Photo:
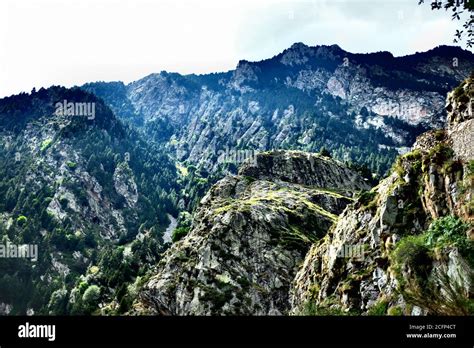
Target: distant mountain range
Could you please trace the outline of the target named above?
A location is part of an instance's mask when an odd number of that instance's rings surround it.
[[[336,45],[311,47],[298,43],[272,58],[258,62],[240,61],[236,69],[228,72],[203,75],[182,75],[164,72],[153,74],[127,85],[119,82],[85,84],[83,88],[104,99],[119,118],[128,120],[142,129],[152,140],[168,143],[170,152],[176,160],[199,166],[205,163],[213,168],[220,149],[231,148],[263,150],[276,149],[298,149],[318,152],[323,145],[337,158],[367,165],[374,172],[382,174],[387,171],[395,155],[413,144],[415,137],[427,129],[442,127],[445,118],[444,103],[446,93],[469,75],[474,67],[474,54],[457,47],[441,46],[427,52],[394,58],[389,52],[366,54],[353,54],[345,51]]]

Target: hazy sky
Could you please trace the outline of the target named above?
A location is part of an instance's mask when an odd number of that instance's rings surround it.
[[[419,7],[416,0],[212,0],[0,0],[0,96],[57,84],[71,86],[99,80],[109,81],[120,80],[129,82],[154,72],[165,70],[183,73],[203,73],[233,69],[240,59],[259,60],[273,56],[296,42],[302,42],[309,45],[337,44],[347,51],[355,52],[390,51],[396,55],[404,55],[429,49],[441,44],[452,44],[455,25],[446,13],[430,10],[429,3]]]

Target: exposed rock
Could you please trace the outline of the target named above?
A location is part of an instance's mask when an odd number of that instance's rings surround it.
[[[356,173],[345,166],[341,163],[332,159],[308,153],[285,151],[279,151],[259,154],[254,161],[244,163],[239,172],[240,175],[249,176],[262,180],[271,180],[275,182],[290,182],[308,186],[323,187],[328,189],[332,189],[353,192],[354,188],[361,189],[368,189],[369,185]]]
[[[472,256],[472,231],[473,211],[472,206],[473,174],[472,169],[474,138],[464,131],[472,121],[472,114],[458,111],[468,109],[458,103],[452,106],[453,94],[448,97],[449,131],[430,131],[418,138],[413,151],[399,158],[391,175],[347,208],[326,236],[312,246],[295,278],[291,291],[292,313],[314,314],[318,311],[341,313],[349,311],[360,314],[385,314],[399,311],[408,315],[433,314],[469,314],[467,302],[472,295],[473,264],[467,261]],[[451,236],[433,237],[437,231],[426,232],[432,221],[443,221],[452,230],[443,233],[454,235],[455,227],[467,234],[455,238],[468,238],[463,245]],[[332,252],[345,246],[361,246],[364,254],[355,256]],[[469,223],[461,228],[461,220]],[[461,86],[471,85],[470,80]],[[466,101],[472,104],[472,97]]]
[[[469,79],[467,79],[451,92],[448,95],[446,106],[446,109],[448,113],[447,123],[449,129],[466,121],[473,119],[474,103],[474,72]]]
[[[125,198],[126,202],[129,207],[134,207],[138,201],[138,197],[137,186],[133,177],[133,173],[125,161],[116,167],[113,177],[115,190],[122,196]]]
[[[298,267],[312,243],[323,237],[328,229],[350,200],[335,191],[358,190],[368,186],[357,174],[333,160],[315,155],[298,152],[275,152],[257,155],[255,163],[244,165],[238,176],[229,176],[216,183],[203,199],[194,219],[191,232],[167,251],[141,295],[141,302],[134,306],[139,313],[150,313],[186,315],[223,315],[228,314],[279,315],[288,313],[290,309],[288,294],[289,288]]]

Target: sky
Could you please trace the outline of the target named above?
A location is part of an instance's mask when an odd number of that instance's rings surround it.
[[[416,0],[177,0],[0,0],[0,97],[53,85],[73,86],[95,81],[118,81],[131,82],[152,73],[164,70],[184,74],[194,73],[198,74],[232,70],[241,59],[253,61],[272,57],[298,41],[311,46],[336,44],[348,51],[355,53],[389,51],[398,56],[427,50],[442,44],[452,45],[456,25],[444,11],[431,11],[429,3],[419,6]]]

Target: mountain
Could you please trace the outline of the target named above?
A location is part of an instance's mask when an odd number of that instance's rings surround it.
[[[263,153],[242,166],[237,176],[229,175],[217,183],[202,200],[189,233],[166,252],[134,304],[133,314],[192,315],[274,315],[291,314],[318,315],[434,315],[468,315],[473,313],[474,239],[473,229],[474,121],[472,114],[474,95],[473,76],[448,95],[448,129],[426,132],[418,138],[412,151],[398,158],[390,175],[371,190],[360,176],[333,159],[307,153],[282,151]],[[349,196],[358,192],[356,200]]]
[[[164,72],[153,74],[127,85],[119,82],[86,84],[82,87],[104,99],[119,117],[137,125],[153,140],[167,144],[171,156],[186,166],[193,165],[213,173],[226,161],[226,151],[233,149],[264,151],[275,149],[289,149],[316,152],[325,146],[336,159],[368,166],[373,173],[384,175],[390,167],[395,157],[413,145],[415,138],[426,130],[441,127],[445,119],[444,102],[446,93],[459,84],[474,68],[474,54],[457,47],[441,46],[427,52],[397,58],[387,52],[356,54],[344,51],[336,45],[311,47],[298,43],[274,57],[258,62],[240,61],[236,69],[227,72],[203,75],[182,75]]]
[[[143,301],[135,306],[137,313],[177,315],[220,315],[225,314],[251,315],[286,314],[289,310],[289,287],[298,267],[311,244],[324,236],[328,229],[351,200],[350,193],[370,188],[359,175],[342,164],[329,158],[301,152],[271,152],[258,154],[254,161],[244,164],[237,176],[228,176],[218,182],[203,199],[193,221],[190,232],[180,241],[174,244],[164,255],[141,294]]]
[[[362,196],[343,213],[325,237],[313,245],[297,275],[291,289],[291,301],[294,313],[316,314],[321,313],[340,313],[408,315],[472,315],[474,311],[473,295],[474,263],[474,235],[473,231],[474,211],[473,199],[474,169],[474,121],[473,117],[474,75],[463,83],[447,96],[448,119],[447,129],[427,132],[418,138],[412,151],[398,158],[392,173],[377,186]],[[340,251],[362,245],[364,253],[361,258],[339,257]]]
[[[410,248],[422,247],[421,259],[431,271],[448,260],[435,258],[443,247],[450,247],[456,264],[463,261],[470,244],[460,237],[469,215],[472,128],[471,81],[451,92],[446,115],[443,97],[474,69],[473,53],[446,46],[404,57],[393,57],[390,53],[352,54],[336,46],[310,47],[297,43],[277,56],[258,62],[241,61],[234,71],[205,75],[153,74],[129,84],[96,82],[69,89],[56,86],[0,99],[0,314],[137,314],[287,314],[313,311],[366,313],[376,305],[394,307],[396,286],[375,288],[373,282],[388,278],[395,285],[399,272],[407,270],[390,251],[399,239]],[[358,247],[353,251],[360,256],[366,249],[371,257],[356,264],[339,260],[333,264],[322,254],[325,249],[353,255],[351,246],[340,248],[345,237]],[[420,134],[443,123],[448,116],[448,130],[429,132],[417,139],[416,150],[401,157],[390,171],[397,154],[406,152]],[[346,283],[352,291],[361,285],[361,295],[343,292]],[[37,250],[36,257],[18,257],[18,253]],[[386,171],[390,175],[371,190]],[[417,312],[432,313],[419,304]],[[437,240],[446,234],[443,244]]]
[[[0,311],[13,314],[38,313],[42,314],[87,313],[87,306],[72,300],[73,289],[79,285],[84,292],[94,282],[103,286],[103,298],[114,297],[113,290],[117,285],[124,286],[155,262],[163,246],[162,233],[169,223],[167,213],[176,214],[176,194],[179,190],[174,163],[156,147],[144,142],[137,132],[122,124],[102,100],[80,89],[53,87],[0,100],[0,241],[3,248],[25,244],[36,245],[38,249],[38,260],[1,258],[0,263]],[[57,105],[66,102],[75,105],[88,105],[94,112],[89,115],[58,113]]]

